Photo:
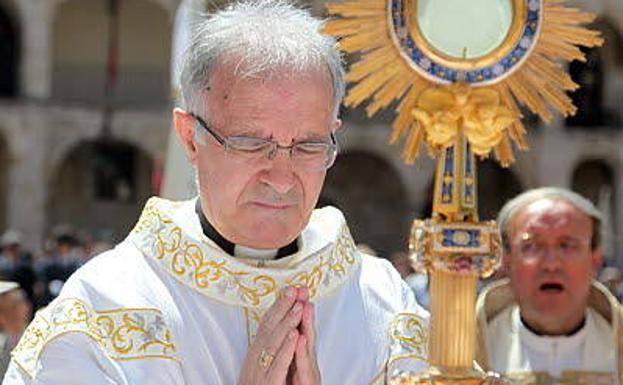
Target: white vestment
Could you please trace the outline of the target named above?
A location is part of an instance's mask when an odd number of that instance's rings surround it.
[[[605,319],[591,308],[587,309],[585,324],[579,331],[570,336],[543,336],[537,335],[528,329],[521,320],[518,305],[508,308],[492,320],[487,331],[488,350],[493,371],[501,373],[536,372],[543,372],[560,379],[565,371],[575,371],[612,373],[613,380],[616,370],[616,347],[613,330]]]
[[[299,252],[283,258],[270,261],[234,258],[225,253],[203,234],[193,201],[175,203],[153,197],[147,204],[139,221],[126,240],[114,249],[95,258],[72,276],[56,300],[36,316],[16,348],[3,385],[31,384],[68,385],[140,384],[235,385],[250,342],[254,338],[261,316],[274,301],[280,289],[288,285],[308,287],[316,310],[317,356],[323,385],[361,385],[386,383],[387,374],[397,369],[416,371],[426,370],[427,314],[416,303],[410,290],[387,261],[361,254],[357,251],[341,213],[333,208],[315,209],[309,224],[298,239]]]
[[[571,336],[544,336],[535,334],[525,326],[521,319],[518,305],[508,297],[510,288],[506,281],[501,284],[494,284],[482,294],[479,300],[479,319],[486,357],[481,359],[481,363],[487,369],[507,376],[516,384],[536,384],[540,385],[557,384],[573,385],[578,384],[592,384],[614,385],[619,384],[618,378],[620,365],[617,336],[618,323],[617,308],[612,308],[609,320],[592,306],[587,307],[585,322],[582,328]],[[591,299],[599,298],[603,304],[608,304],[597,286],[591,289]]]

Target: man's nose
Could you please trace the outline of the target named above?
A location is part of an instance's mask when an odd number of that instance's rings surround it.
[[[295,183],[295,177],[291,160],[290,155],[288,151],[277,151],[275,155],[268,161],[269,163],[267,167],[264,171],[261,180],[265,183],[273,188],[277,193],[284,194],[291,190]]]
[[[545,270],[554,270],[558,269],[561,265],[563,256],[561,251],[556,247],[548,247],[544,249],[544,252],[541,258],[541,264]]]

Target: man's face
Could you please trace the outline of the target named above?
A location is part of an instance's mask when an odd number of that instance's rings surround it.
[[[7,256],[15,258],[19,257],[21,247],[19,243],[15,243],[8,245],[5,249],[5,254],[7,254]]]
[[[0,298],[0,326],[9,333],[18,333],[24,330],[28,324],[31,312],[31,306],[23,296],[15,293],[4,293]]]
[[[591,241],[593,226],[592,219],[566,201],[547,198],[536,201],[523,208],[516,214],[509,227],[511,250],[505,257],[505,264],[524,319],[532,327],[545,334],[555,335],[568,333],[578,326],[584,317],[591,280],[601,261],[600,250],[591,250]]]
[[[195,143],[196,153],[190,157],[197,170],[202,207],[209,221],[225,238],[235,243],[256,248],[279,248],[294,240],[304,228],[316,203],[327,171],[307,171],[294,168],[288,150],[279,150],[271,160],[264,156],[252,162],[238,160],[206,132],[204,144]],[[236,79],[227,65],[219,65],[212,74],[206,94],[207,98],[205,117],[208,125],[223,136],[250,136],[274,140],[284,147],[296,142],[314,140],[329,140],[330,133],[339,127],[340,121],[333,118],[332,91],[327,77],[320,74],[298,75],[266,80],[258,79]]]

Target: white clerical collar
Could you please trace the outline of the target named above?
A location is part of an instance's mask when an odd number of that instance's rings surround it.
[[[266,260],[272,260],[277,256],[279,249],[257,249],[244,246],[236,244],[234,247],[234,251],[233,256],[243,258],[255,259]]]
[[[585,312],[585,322],[581,329],[571,335],[555,336],[538,335],[525,326],[520,315],[519,307],[517,306],[513,309],[512,318],[513,326],[520,336],[522,342],[534,350],[546,353],[546,352],[557,351],[559,355],[579,349],[581,345],[585,340],[589,326],[593,321],[592,316],[590,312]]]

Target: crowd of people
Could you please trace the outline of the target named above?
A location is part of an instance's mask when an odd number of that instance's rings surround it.
[[[24,247],[21,231],[7,229],[0,237],[0,377],[4,375],[9,363],[10,355],[36,311],[50,303],[60,292],[67,279],[82,265],[94,256],[111,247],[109,242],[103,241],[94,242],[91,237],[79,237],[65,226],[61,226],[45,244],[40,255],[35,254]]]
[[[46,305],[58,295],[64,283],[74,271],[95,255],[110,247],[110,243],[102,241],[95,242],[89,237],[79,237],[69,230],[59,231],[48,240],[42,248],[43,252],[37,255],[24,247],[21,232],[9,228],[0,237],[0,280],[16,282],[23,291],[30,306],[34,309],[38,309]]]

